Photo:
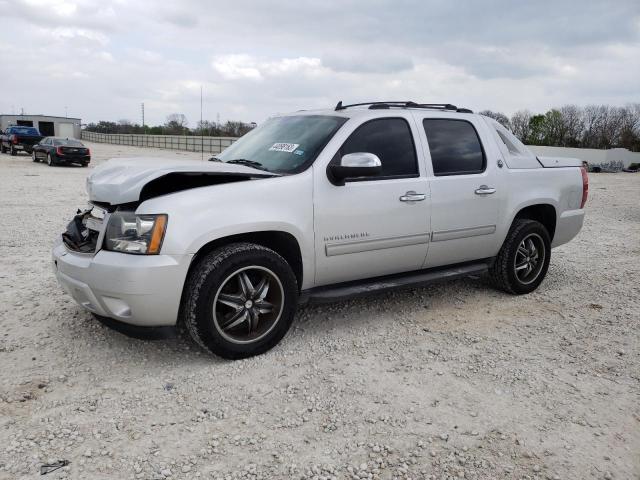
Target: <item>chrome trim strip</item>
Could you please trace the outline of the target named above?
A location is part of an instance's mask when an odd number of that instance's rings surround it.
[[[377,250],[424,244],[429,243],[429,233],[418,234],[394,237],[374,239],[369,239],[365,240],[339,243],[329,243],[325,244],[325,250],[326,256],[333,256]]]
[[[471,237],[476,236],[487,235],[495,233],[496,229],[496,225],[485,225],[487,226],[482,226],[459,229],[436,231],[432,232],[431,237],[432,242],[444,241]]]

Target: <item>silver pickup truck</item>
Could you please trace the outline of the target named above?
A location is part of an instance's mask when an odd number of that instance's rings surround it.
[[[536,157],[506,129],[491,119],[448,104],[437,105],[408,102],[378,102],[274,116],[208,162],[134,158],[111,160],[96,168],[87,180],[90,207],[74,218],[53,249],[53,264],[58,280],[80,305],[97,315],[140,326],[167,326],[182,322],[200,345],[225,358],[239,358],[262,353],[277,344],[289,329],[299,303],[330,301],[462,276],[487,274],[496,286],[511,294],[525,294],[537,288],[547,273],[552,248],[570,241],[582,228],[589,181],[580,160]]]

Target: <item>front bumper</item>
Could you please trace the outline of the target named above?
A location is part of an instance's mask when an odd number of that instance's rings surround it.
[[[95,254],[81,254],[70,251],[59,239],[52,251],[53,269],[59,283],[74,299],[79,305],[96,314],[134,325],[145,326],[170,326],[176,324],[183,287],[191,260],[193,255],[160,255],[140,256],[101,250]]]

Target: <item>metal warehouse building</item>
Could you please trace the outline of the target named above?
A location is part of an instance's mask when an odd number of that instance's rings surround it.
[[[2,114],[0,117],[0,130],[5,131],[9,126],[16,125],[29,126],[37,128],[43,136],[53,136],[67,138],[81,138],[81,120],[78,118],[60,117],[40,115],[14,115]]]

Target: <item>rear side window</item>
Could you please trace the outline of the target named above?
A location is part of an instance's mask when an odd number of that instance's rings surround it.
[[[416,153],[412,133],[406,120],[399,118],[384,118],[366,122],[355,130],[342,146],[339,153],[343,156],[350,153],[363,152],[372,153],[378,156],[382,164],[382,171],[380,176],[370,178],[372,181],[381,177],[410,177],[419,175]]]
[[[476,131],[472,124],[464,120],[442,119],[423,119],[423,125],[429,146],[435,176],[483,173],[486,164],[484,152]]]

